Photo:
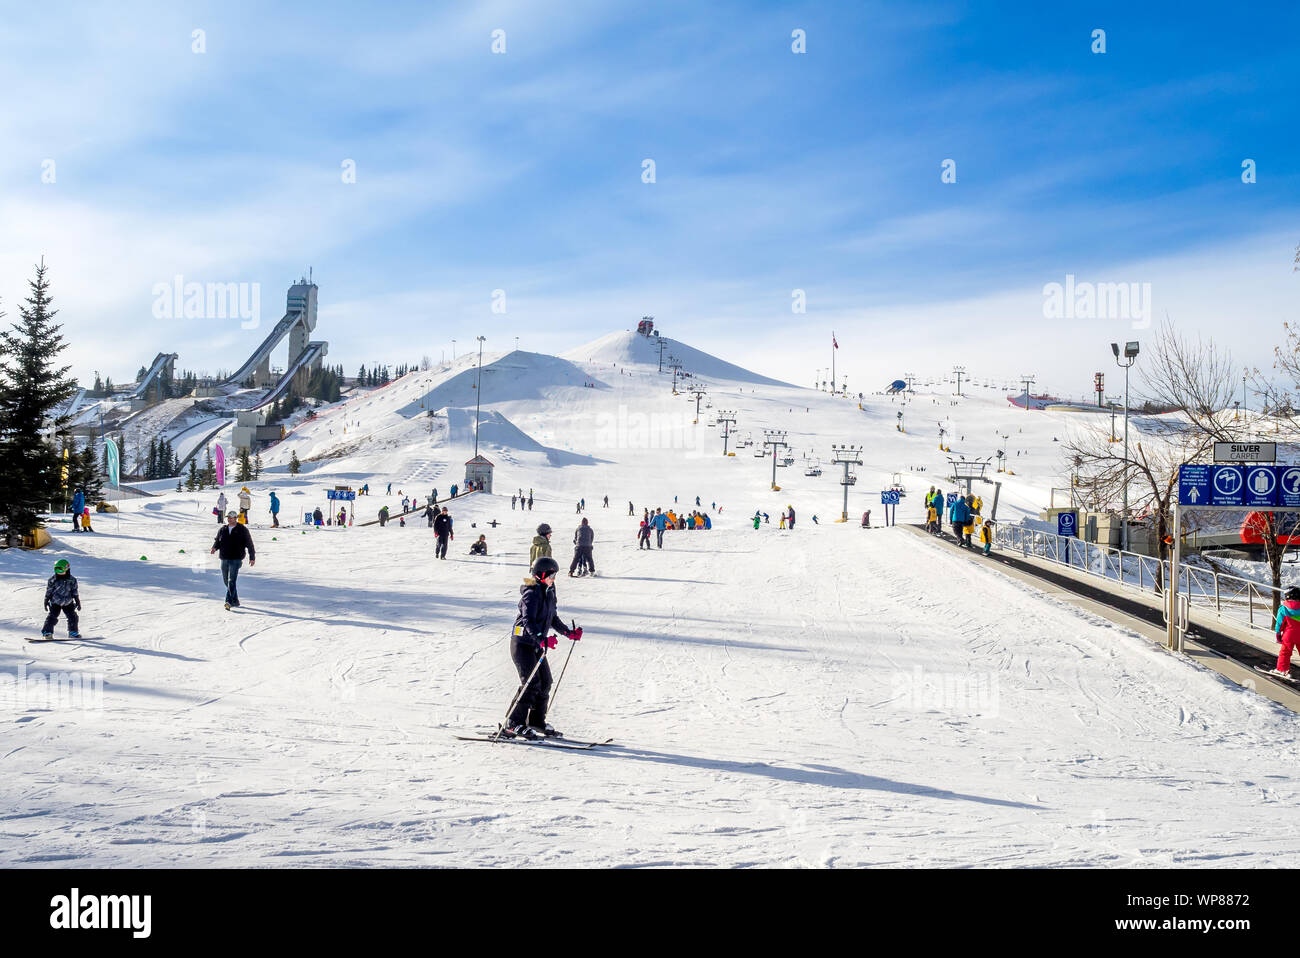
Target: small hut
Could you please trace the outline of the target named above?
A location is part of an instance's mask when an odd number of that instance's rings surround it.
[[[465,480],[467,487],[471,483],[481,483],[482,490],[489,494],[492,494],[492,479],[494,464],[483,455],[477,455],[465,463]]]

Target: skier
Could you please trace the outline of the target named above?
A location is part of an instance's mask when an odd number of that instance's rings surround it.
[[[218,525],[222,524],[227,508],[227,499],[224,492],[220,492],[214,509],[214,513]]]
[[[91,525],[91,514],[90,509],[87,505],[83,510],[81,521],[82,531],[94,533],[94,531]]]
[[[656,541],[658,549],[662,549],[663,540],[663,536],[668,524],[668,517],[662,512],[661,508],[656,508],[655,514],[651,522],[656,532]]]
[[[453,526],[453,521],[446,506],[442,506],[441,512],[433,521],[433,528],[436,538],[435,557],[445,560],[448,546],[449,539],[454,539]]]
[[[220,551],[220,559],[223,582],[226,587],[225,608],[238,607],[239,603],[236,584],[238,573],[247,550],[250,567],[255,566],[255,550],[252,538],[247,526],[238,524],[236,512],[227,513],[227,524],[219,530],[209,554],[214,554]]]
[[[457,495],[458,491],[458,484],[453,483],[450,490],[450,497],[454,499]]]
[[[1293,649],[1300,644],[1300,587],[1290,587],[1284,594],[1275,619],[1275,639],[1281,646],[1275,668],[1264,673],[1290,679],[1290,663]],[[1264,671],[1262,667],[1257,667],[1260,671]]]
[[[532,511],[534,502],[533,496],[530,489],[530,493],[527,502],[529,512]]]
[[[315,526],[323,526],[324,522],[324,516],[322,510],[318,507],[316,507],[313,513],[313,519]]]
[[[603,508],[609,508],[609,498],[607,494],[603,498]]]
[[[954,501],[949,512],[949,519],[952,525],[954,536],[959,546],[965,547],[967,544],[964,538],[963,530],[970,517],[970,511],[965,499],[959,495]]]
[[[387,485],[387,490],[386,494],[391,496],[392,491],[391,488],[392,484],[390,481]]]
[[[538,527],[530,549],[530,567],[540,556],[551,557],[552,553],[549,540],[552,533],[551,527],[547,523],[542,523]]]
[[[81,517],[85,504],[85,498],[84,491],[78,488],[74,494],[72,501],[73,527],[75,532],[81,532]]]
[[[336,517],[336,524],[341,527],[346,527],[346,507],[341,507]]]
[[[41,631],[42,638],[49,639],[53,637],[53,628],[57,622],[60,611],[64,614],[67,620],[69,638],[80,638],[78,614],[81,608],[77,580],[70,572],[70,563],[65,558],[55,562],[54,573],[48,580],[44,600],[44,608],[48,612]]]
[[[788,517],[787,521],[788,525],[787,527],[792,530],[795,526],[795,511],[792,505],[788,505]]]
[[[646,519],[642,519],[639,526],[638,533],[638,549],[651,549],[650,542],[651,525]]]
[[[401,512],[404,513],[410,511],[410,502],[409,497],[403,497],[401,504]]]
[[[993,539],[993,530],[994,520],[990,519],[986,519],[981,526],[980,536],[980,540],[983,545],[983,555],[987,557],[990,555]]]
[[[437,514],[431,502],[426,507],[423,514],[427,522],[427,527],[432,528]]]
[[[698,495],[695,497],[695,501],[697,508],[701,506],[701,501],[699,496]]]
[[[595,575],[594,559],[592,555],[592,549],[594,541],[594,530],[589,526],[588,520],[584,517],[575,532],[574,538],[575,550],[569,573],[569,577],[574,577],[576,567],[578,575]]]
[[[437,506],[438,498],[438,492],[437,488],[432,488],[432,505]]]
[[[270,505],[269,510],[273,520],[273,528],[279,528],[278,517],[278,513],[280,510],[280,503],[275,491],[270,491]]]
[[[389,511],[387,505],[383,505],[378,512],[379,523],[381,527],[385,527],[389,517]]]
[[[517,497],[512,494],[511,502],[512,510],[513,512],[516,505]]]
[[[628,502],[629,510],[628,515],[630,516],[634,515],[634,507],[632,501]]]
[[[487,546],[485,534],[481,534],[476,542],[472,544],[469,554],[487,556]]]
[[[557,613],[557,600],[554,584],[559,564],[548,555],[539,557],[531,564],[531,574],[524,580],[511,640],[511,655],[520,677],[521,686],[513,701],[513,707],[502,731],[506,736],[533,739],[548,737],[562,737],[560,732],[547,723],[546,714],[552,679],[546,652],[557,645],[555,637],[548,637],[548,631],[554,630],[574,641],[580,640],[583,634],[580,628],[571,629],[562,622]]]
[[[753,519],[753,526],[756,531],[760,528],[760,515],[757,511]]]
[[[248,521],[248,514],[251,507],[251,495],[247,487],[243,486],[238,494],[239,506],[239,514],[238,521],[242,524],[246,525]]]

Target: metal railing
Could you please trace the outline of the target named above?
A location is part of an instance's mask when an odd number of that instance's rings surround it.
[[[1169,576],[1169,562],[1158,558],[1019,526],[995,526],[995,542],[998,548],[1060,563],[1078,571],[1114,582],[1122,587],[1163,597]],[[1202,609],[1251,628],[1272,632],[1275,595],[1280,602],[1280,589],[1246,578],[1191,565],[1184,561],[1179,568],[1178,594],[1186,596],[1190,608]]]

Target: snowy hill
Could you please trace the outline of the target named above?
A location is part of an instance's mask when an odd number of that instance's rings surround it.
[[[361,527],[302,525],[335,484],[371,485],[354,504],[359,521],[437,486],[444,499],[474,448],[473,355],[323,408],[263,456],[271,471],[250,485],[257,563],[240,574],[241,609],[223,610],[211,491],[126,501],[85,536],[56,523],[50,548],[0,553],[0,662],[9,674],[63,674],[102,683],[100,698],[70,707],[27,685],[0,737],[6,768],[0,794],[12,826],[0,836],[2,859],[24,865],[691,865],[861,866],[1287,864],[1300,854],[1300,839],[1276,828],[1277,811],[1299,798],[1291,756],[1300,741],[1298,718],[1119,627],[1006,577],[987,564],[900,529],[879,529],[879,492],[898,472],[907,490],[898,521],[918,521],[929,484],[952,490],[938,433],[958,458],[1010,451],[998,516],[1036,515],[1063,470],[1058,441],[1102,418],[1013,409],[996,389],[956,398],[942,389],[856,400],[755,379],[727,363],[698,370],[710,385],[699,409],[622,333],[583,354],[486,356],[479,446],[497,464],[494,495],[474,493],[448,503],[456,531],[448,560],[436,560],[425,520]],[[456,740],[453,731],[495,724],[518,686],[507,643],[536,526],[551,523],[556,559],[567,565],[582,498],[595,535],[596,578],[559,579],[559,616],[584,627],[549,719],[573,736],[614,737],[613,747],[580,754]],[[80,581],[84,642],[29,645],[54,559],[67,557]],[[667,533],[663,549],[639,550],[635,533],[642,508],[693,509],[698,495],[712,530]],[[829,445],[848,442],[864,446],[846,523],[837,523],[843,497]],[[760,453],[764,428],[785,430],[795,464],[785,468]],[[728,457],[713,419],[720,408],[737,410]],[[779,530],[776,515],[790,504],[799,512],[795,531]],[[269,528],[268,492],[281,500],[280,529]],[[521,489],[536,495],[531,512],[509,501]],[[466,554],[479,533],[487,535],[488,557]],[[877,529],[861,530],[856,518],[870,507]],[[294,450],[305,471],[286,474]]]
[[[668,337],[646,336],[630,331],[611,333],[587,344],[562,354],[565,359],[594,366],[607,364],[652,366],[658,369],[660,362],[660,341],[664,341],[663,357],[666,364],[670,355],[676,357],[682,364],[683,371],[706,381],[717,380],[789,387],[789,384],[765,377]]]

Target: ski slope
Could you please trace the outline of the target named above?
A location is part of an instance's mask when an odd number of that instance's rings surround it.
[[[457,530],[448,561],[434,561],[432,534],[421,519],[404,527],[266,529],[267,492],[279,492],[282,522],[299,522],[336,482],[369,483],[375,495],[358,499],[358,519],[436,485],[444,497],[473,449],[472,404],[420,410],[419,402],[470,367],[425,371],[326,409],[265,456],[273,472],[251,486],[258,563],[240,574],[241,610],[223,611],[209,492],[126,502],[119,517],[97,516],[94,537],[57,527],[50,549],[0,554],[0,675],[60,672],[103,680],[103,695],[70,707],[26,689],[26,701],[3,700],[0,860],[4,865],[323,866],[1050,866],[1287,865],[1300,851],[1278,814],[1295,806],[1297,716],[1110,623],[1051,600],[972,557],[903,531],[839,524],[839,471],[828,467],[830,442],[865,445],[849,509],[855,519],[896,471],[909,486],[899,520],[919,518],[921,494],[943,474],[937,422],[952,430],[954,454],[990,455],[999,430],[1025,451],[1003,489],[999,515],[1036,513],[1055,477],[1068,416],[1010,409],[1003,398],[920,393],[907,407],[908,432],[895,430],[897,399],[871,395],[864,403],[742,378],[708,380],[714,409],[736,409],[738,434],[782,427],[796,452],[823,459],[821,478],[778,467],[779,494],[770,490],[771,460],[721,456],[721,438],[650,364],[571,353],[566,362],[508,354],[529,390],[496,402],[485,390],[480,446],[497,464],[494,496],[476,493],[450,504]],[[567,569],[579,497],[596,532],[597,578],[559,580],[560,615],[584,627],[549,718],[573,737],[615,737],[616,746],[579,753],[455,740],[453,731],[495,724],[517,686],[506,641],[535,525],[551,523],[556,556]],[[49,567],[66,556],[81,582],[85,642],[32,645]],[[628,506],[694,506],[720,504],[711,532],[669,532],[663,550],[638,551]],[[521,487],[537,496],[531,513],[511,509],[509,495]],[[795,531],[778,530],[777,514],[789,503],[800,513]],[[489,537],[486,560],[466,555],[480,531]],[[283,469],[294,448],[307,468],[293,479]],[[569,382],[568,362],[600,388]],[[755,508],[773,516],[755,531]]]

